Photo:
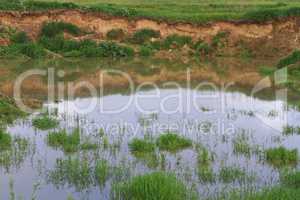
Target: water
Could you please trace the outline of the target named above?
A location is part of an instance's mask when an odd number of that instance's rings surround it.
[[[300,150],[300,135],[284,136],[282,132],[287,123],[294,126],[300,126],[300,113],[291,102],[287,103],[275,98],[276,89],[272,88],[251,96],[254,80],[243,80],[234,76],[234,72],[224,72],[219,75],[220,79],[227,83],[233,80],[238,82],[228,90],[223,90],[219,81],[213,82],[217,88],[205,87],[197,87],[197,83],[209,79],[204,77],[214,77],[217,73],[211,68],[192,66],[191,85],[187,83],[185,78],[180,77],[186,74],[186,66],[181,69],[171,70],[172,64],[163,64],[152,61],[157,67],[151,67],[152,71],[142,75],[131,68],[121,68],[119,63],[110,65],[115,69],[121,69],[134,77],[134,83],[143,84],[141,80],[155,82],[159,87],[144,87],[138,90],[136,85],[134,92],[128,92],[128,86],[117,75],[112,76],[119,81],[114,82],[110,79],[110,84],[101,95],[91,97],[84,91],[78,92],[75,99],[61,99],[57,101],[45,101],[44,80],[33,86],[23,89],[24,97],[33,98],[33,91],[38,90],[43,101],[43,110],[60,121],[59,127],[48,131],[42,131],[32,127],[32,120],[38,116],[39,112],[34,113],[24,120],[17,120],[14,124],[7,127],[7,131],[13,135],[18,135],[28,138],[30,142],[27,153],[19,166],[13,165],[6,168],[0,165],[0,195],[1,199],[9,199],[9,184],[13,179],[15,193],[27,199],[36,195],[38,199],[67,199],[68,195],[72,195],[76,199],[110,199],[110,191],[114,182],[124,181],[136,175],[158,170],[163,170],[173,172],[189,187],[193,187],[204,197],[214,196],[222,192],[234,189],[258,189],[278,184],[279,180],[279,170],[262,159],[260,151],[272,147],[284,146],[290,149],[296,148]],[[156,152],[154,158],[143,159],[137,158],[129,151],[128,144],[133,138],[140,138],[147,137],[156,139],[161,133],[174,132],[191,139],[194,147],[173,153],[160,151]],[[200,144],[208,149],[214,156],[212,167],[214,173],[218,174],[222,167],[237,167],[244,170],[250,178],[245,181],[236,181],[225,183],[219,179],[212,183],[200,182],[197,171],[197,152],[195,146]],[[93,176],[93,170],[96,162],[102,159],[107,160],[110,166],[110,175],[104,184],[100,185],[93,180],[79,181],[68,179],[66,171],[59,167],[59,161],[70,157],[88,161],[91,171],[89,177]],[[47,134],[56,130],[66,129],[69,133],[79,126],[81,137],[89,139],[100,146],[97,150],[82,151],[71,154],[64,153],[61,149],[56,149],[47,145]],[[103,67],[75,67],[73,68],[63,68],[69,75],[64,77],[65,84],[69,81],[87,80],[95,86],[94,76]],[[234,153],[233,141],[240,136],[246,136],[244,140],[250,145],[253,152],[249,155]],[[166,86],[162,84],[170,80],[180,82],[180,87]],[[102,129],[109,144],[103,146],[104,137],[99,134]],[[252,67],[248,74],[257,76],[257,68]],[[95,105],[88,113],[81,112],[91,105]],[[11,80],[4,80],[5,85]],[[236,66],[236,71],[242,70]],[[122,175],[116,175],[120,170]],[[16,69],[15,65],[9,69]]]

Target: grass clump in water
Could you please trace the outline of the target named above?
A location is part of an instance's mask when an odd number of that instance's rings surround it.
[[[36,128],[42,130],[47,130],[52,129],[57,127],[59,123],[58,122],[57,120],[47,116],[42,116],[42,117],[34,119],[32,122],[32,125]]]
[[[134,177],[130,181],[117,184],[114,186],[112,196],[114,197],[111,199],[120,199],[124,200],[139,199],[148,200],[152,199],[159,200],[196,200],[197,196],[194,192],[189,190],[183,183],[178,180],[174,174],[172,174],[161,172],[155,172],[153,173]]]
[[[155,144],[152,142],[145,139],[133,139],[129,144],[130,151],[134,153],[150,153],[154,151],[155,149]]]
[[[280,167],[280,166],[297,164],[298,160],[298,153],[297,149],[289,150],[283,147],[280,147],[276,148],[272,148],[265,150],[266,161],[276,166]]]
[[[191,140],[178,135],[173,133],[166,133],[168,134],[163,134],[157,139],[156,143],[158,147],[162,150],[171,151],[176,151],[191,147],[192,146],[192,142]]]
[[[143,44],[153,38],[159,38],[160,36],[160,32],[155,30],[149,29],[143,29],[136,31],[133,35],[131,39],[130,37],[130,41],[135,44]]]
[[[242,180],[246,178],[247,178],[247,174],[242,170],[236,167],[222,167],[219,173],[219,179],[224,182],[227,183],[232,182],[238,180]]]
[[[9,100],[4,98],[3,97],[2,99],[0,95],[0,126],[2,124],[8,124],[12,123],[15,120],[20,117],[24,117],[25,115],[25,113],[23,112],[15,106],[15,104]]]
[[[0,129],[0,151],[9,149],[10,148],[12,143],[12,139],[10,135],[11,134],[6,133],[4,130]]]
[[[292,171],[294,172],[290,172],[284,173],[281,177],[281,181],[282,185],[286,186],[285,187],[298,189],[299,191],[300,187],[300,171]]]
[[[80,143],[80,134],[79,129],[75,129],[71,134],[69,134],[64,130],[48,134],[47,139],[48,144],[53,147],[59,148],[66,152],[75,152],[79,149]]]
[[[73,158],[69,157],[69,158],[62,160],[64,159],[57,159],[55,169],[49,173],[48,177],[49,181],[59,188],[66,185],[70,186],[74,186],[78,191],[89,188],[93,183],[94,179],[93,181],[92,169],[89,164],[89,162],[85,159]]]
[[[95,176],[97,181],[100,186],[104,186],[105,183],[109,177],[110,167],[108,164],[109,163],[105,160],[100,160],[96,162],[95,171]]]

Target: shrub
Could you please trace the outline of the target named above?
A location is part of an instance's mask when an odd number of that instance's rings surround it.
[[[104,57],[112,57],[116,58],[121,57],[130,57],[134,55],[134,51],[132,48],[124,46],[119,45],[113,42],[103,42],[99,44],[99,56]]]
[[[170,133],[166,133],[168,134],[164,134],[159,137],[156,142],[158,146],[161,150],[174,151],[175,151],[191,147],[192,145],[192,141],[189,139],[187,139],[176,134]]]
[[[164,45],[163,43],[164,48],[168,48],[168,49],[172,47],[179,48],[185,46],[183,45],[188,45],[192,43],[192,38],[189,36],[183,36],[175,34],[168,36],[164,41]]]
[[[65,40],[64,41],[64,37],[62,35],[58,35],[52,38],[42,36],[39,40],[39,42],[38,43],[45,48],[51,51],[58,52],[63,49]]]
[[[16,119],[25,115],[25,113],[18,109],[13,103],[8,100],[0,98],[0,125],[4,124],[11,123]]]
[[[154,151],[155,149],[155,144],[150,141],[143,139],[133,139],[129,144],[130,151],[134,153],[149,153]]]
[[[48,22],[50,23],[45,23],[42,28],[41,31],[40,35],[46,37],[50,37],[48,38],[54,37],[64,32],[67,32],[73,35],[77,36],[82,33],[81,32],[80,28],[77,27],[77,26],[70,23],[60,22]]]
[[[139,30],[135,32],[130,40],[133,43],[138,44],[142,44],[148,41],[152,38],[159,38],[160,36],[160,32],[155,30],[149,29],[143,29]]]
[[[27,44],[22,44],[18,47],[20,47],[20,53],[27,56],[31,58],[40,58],[45,56],[45,52],[43,48],[39,45],[34,43],[25,43]]]
[[[278,64],[277,65],[278,68],[282,68],[289,65],[294,64],[300,61],[300,52],[299,50],[295,50],[292,54],[280,60]]]
[[[265,152],[266,156],[266,160],[272,164],[276,166],[279,166],[292,164],[296,164],[298,160],[298,153],[297,149],[289,150],[283,147],[280,147],[276,148],[271,148],[266,150]]]
[[[161,172],[155,172],[153,173],[135,177],[131,180],[127,182],[116,184],[113,188],[112,199],[116,199],[129,200],[134,199],[153,200],[151,199],[160,200],[189,200],[193,199],[196,200],[197,196],[194,192],[189,190],[183,183],[178,180],[174,174],[172,174]]]
[[[30,41],[30,39],[25,32],[20,32],[13,34],[10,39],[11,42],[13,43],[22,44],[26,43]]]
[[[52,129],[58,126],[58,121],[55,119],[51,118],[47,116],[42,116],[42,117],[34,119],[32,123],[32,125],[36,128],[40,129],[41,130],[45,130]]]
[[[107,38],[111,40],[120,40],[124,39],[125,35],[125,31],[124,33],[123,29],[113,29],[109,31],[108,31],[106,35]]]
[[[203,55],[205,56],[210,54],[212,50],[208,43],[205,42],[201,40],[197,41],[193,46],[193,48],[196,52],[197,53],[201,54],[199,55]]]

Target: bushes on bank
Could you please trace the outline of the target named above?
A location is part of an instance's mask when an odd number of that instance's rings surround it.
[[[174,34],[169,36],[164,40],[163,44],[164,48],[168,49],[171,48],[180,48],[184,46],[185,45],[190,45],[192,42],[192,38],[189,36],[185,36]]]
[[[152,38],[159,38],[160,36],[160,32],[155,30],[149,29],[142,29],[140,30],[139,30],[135,32],[130,40],[132,43],[137,44],[144,44],[144,43],[149,41]]]
[[[125,36],[125,31],[124,33],[123,29],[113,29],[107,32],[106,37],[110,40],[122,40]]]
[[[78,27],[75,25],[70,23],[60,22],[50,22],[44,24],[41,30],[41,34],[39,34],[43,37],[47,37],[51,38],[56,36],[64,32],[67,32],[73,35],[77,36],[81,34],[82,32],[79,27]]]
[[[10,39],[11,42],[14,43],[21,44],[25,43],[30,42],[30,39],[25,32],[21,31],[23,32],[18,32],[12,35]]]
[[[300,61],[300,52],[299,50],[295,50],[293,53],[286,57],[280,60],[278,64],[277,65],[278,68],[282,68],[289,65],[294,64]]]

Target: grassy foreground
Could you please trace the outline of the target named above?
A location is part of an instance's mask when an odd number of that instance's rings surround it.
[[[261,1],[257,0],[250,1],[240,0],[232,0],[228,1],[222,0],[215,0],[211,1],[201,0],[176,1],[164,0],[163,1],[129,0],[121,1],[123,0],[75,0],[49,0],[31,1],[25,0],[23,3],[19,4],[18,0],[9,1],[1,0],[0,9],[5,10],[34,10],[57,9],[59,8],[64,9],[77,8],[97,12],[104,12],[113,15],[131,17],[145,17],[153,19],[175,21],[181,21],[199,23],[218,20],[244,20],[261,21],[288,16],[300,15],[300,2],[289,0],[283,2],[278,0],[265,0]]]

